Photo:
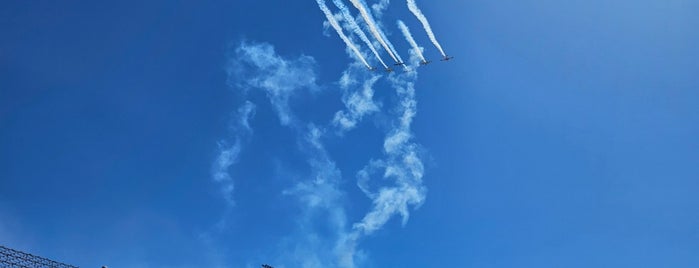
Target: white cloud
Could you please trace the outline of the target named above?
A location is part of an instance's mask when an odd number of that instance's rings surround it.
[[[426,189],[422,183],[424,168],[420,155],[420,146],[414,142],[411,126],[416,110],[414,82],[417,78],[416,71],[389,75],[387,81],[394,89],[397,101],[390,103],[390,110],[381,111],[383,107],[374,100],[374,89],[381,77],[367,72],[358,64],[352,64],[343,74],[338,83],[343,93],[342,98],[345,108],[336,113],[330,125],[324,126],[302,121],[295,116],[290,101],[302,90],[317,90],[315,67],[315,61],[306,55],[291,59],[278,56],[270,44],[243,43],[237,48],[228,67],[229,83],[247,92],[251,90],[263,90],[276,112],[282,125],[289,127],[295,134],[298,147],[306,158],[309,170],[304,179],[295,182],[283,194],[297,200],[302,209],[297,221],[297,230],[279,243],[280,251],[288,253],[277,257],[278,262],[291,267],[357,267],[365,261],[367,255],[357,247],[361,239],[379,230],[394,216],[400,216],[404,225],[410,216],[410,209],[420,206],[425,201]],[[327,133],[343,133],[354,128],[366,117],[378,113],[389,116],[391,123],[385,134],[382,158],[371,160],[357,175],[357,185],[371,201],[372,205],[367,213],[353,224],[349,224],[345,210],[346,197],[342,189],[342,173],[331,158],[324,145],[326,139],[343,137]],[[237,121],[239,136],[234,137],[232,145],[222,146],[217,160],[214,164],[214,179],[220,183],[226,196],[230,196],[233,189],[232,179],[228,171],[238,160],[245,137],[253,131],[248,122],[254,113],[254,105],[241,107],[238,113],[241,119]]]
[[[303,89],[316,90],[315,60],[311,57],[302,55],[295,59],[286,59],[279,56],[271,45],[264,43],[251,43],[243,42],[236,50],[227,68],[229,84],[246,91],[250,89],[259,89],[264,91],[278,114],[280,121],[283,125],[289,125],[293,119],[289,106],[289,101],[297,90]]]
[[[303,210],[299,223],[299,233],[292,235],[298,241],[303,242],[295,245],[296,250],[304,253],[303,257],[294,264],[300,267],[337,267],[338,265],[336,253],[328,249],[333,247],[338,239],[345,234],[347,227],[347,221],[343,203],[344,194],[340,188],[342,176],[334,161],[330,158],[322,142],[325,134],[324,130],[310,123],[299,135],[299,148],[308,157],[307,161],[310,167],[309,179],[299,182],[285,193],[293,196],[301,201]],[[313,226],[324,226],[320,229],[330,230],[331,234],[313,229]]]
[[[252,134],[252,129],[249,122],[255,114],[256,108],[255,104],[247,100],[238,110],[238,114],[237,123],[243,129],[239,129],[245,134]]]
[[[247,100],[238,110],[235,119],[230,127],[232,128],[235,135],[233,143],[229,145],[227,141],[220,141],[218,145],[219,152],[212,168],[212,177],[214,181],[220,185],[220,190],[228,205],[234,206],[235,202],[233,198],[234,186],[234,181],[230,173],[230,168],[237,162],[242,149],[242,142],[248,138],[252,133],[252,129],[249,122],[255,113],[255,105]]]
[[[325,136],[325,130],[313,124],[301,122],[294,114],[289,101],[301,90],[315,90],[317,87],[315,83],[314,60],[304,55],[294,59],[288,59],[278,56],[270,44],[244,43],[237,49],[229,67],[230,83],[245,90],[263,90],[277,113],[281,124],[290,128],[296,135],[299,150],[307,157],[307,162],[310,169],[306,179],[297,182],[283,193],[287,196],[292,197],[300,202],[303,211],[298,220],[298,230],[282,241],[279,246],[284,248],[283,252],[292,253],[278,257],[279,261],[291,267],[336,267],[337,258],[332,250],[327,250],[334,246],[339,236],[345,232],[347,221],[342,203],[343,194],[339,187],[341,179],[341,173],[326,151],[322,141]],[[238,147],[232,146],[228,155],[234,155]],[[322,232],[314,228],[320,226],[332,233]],[[221,166],[227,165],[231,161],[219,161]],[[225,155],[226,160],[231,158]]]
[[[427,190],[422,183],[424,168],[420,155],[420,146],[412,141],[413,137],[411,130],[412,119],[417,115],[417,103],[415,96],[414,81],[417,77],[416,72],[408,72],[400,75],[391,75],[388,80],[395,90],[398,98],[395,109],[393,128],[387,132],[384,142],[384,158],[376,160],[372,160],[361,170],[357,174],[357,185],[372,201],[372,207],[361,220],[352,225],[352,229],[336,247],[344,251],[342,262],[350,264],[355,263],[360,256],[356,248],[359,240],[363,237],[371,234],[380,229],[395,215],[401,215],[402,223],[406,224],[410,215],[409,211],[410,207],[418,207],[424,202]],[[372,179],[383,170],[382,180]],[[372,183],[376,187],[370,187]],[[354,267],[353,264],[346,267]]]
[[[347,131],[353,129],[362,118],[366,116],[379,111],[379,105],[373,101],[374,93],[373,87],[380,77],[381,76],[371,76],[365,80],[361,87],[357,86],[356,80],[350,71],[345,71],[340,80],[339,84],[343,92],[342,100],[346,107],[346,110],[338,111],[335,115],[333,122],[334,125],[339,127],[341,131]]]

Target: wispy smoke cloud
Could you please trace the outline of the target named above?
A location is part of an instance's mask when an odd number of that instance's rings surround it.
[[[330,158],[322,142],[325,131],[311,123],[306,127],[297,129],[299,148],[308,157],[307,161],[311,171],[307,180],[299,182],[293,187],[283,193],[296,197],[301,202],[303,209],[299,222],[299,231],[293,235],[294,256],[285,256],[282,262],[288,264],[292,267],[305,267],[309,268],[338,267],[338,255],[333,251],[328,249],[333,247],[338,239],[343,236],[346,229],[347,221],[342,199],[344,195],[340,188],[342,176],[334,161]],[[312,226],[319,226],[331,232],[317,230]]]
[[[411,46],[412,46],[414,53],[417,53],[421,60],[426,62],[426,60],[423,54],[422,48],[418,46],[418,45],[414,39],[409,29],[405,24],[403,21],[399,20],[398,19],[397,24],[399,28]]]
[[[262,90],[277,113],[281,124],[295,132],[298,149],[306,158],[308,173],[283,192],[286,196],[295,198],[302,209],[296,220],[297,230],[279,242],[280,252],[286,252],[276,257],[277,263],[284,264],[288,267],[338,267],[349,268],[361,266],[367,256],[359,248],[360,241],[380,229],[394,216],[399,216],[405,225],[412,209],[425,202],[426,189],[422,183],[424,173],[420,146],[413,141],[411,126],[417,111],[416,106],[414,82],[417,78],[416,71],[389,75],[386,81],[395,91],[397,101],[388,103],[385,110],[373,100],[375,89],[382,76],[370,74],[354,63],[343,74],[339,83],[343,93],[344,108],[336,113],[332,121],[328,125],[303,121],[294,114],[290,100],[302,90],[313,90],[317,87],[314,60],[304,55],[291,60],[277,55],[272,46],[267,44],[243,43],[235,50],[229,71],[229,82],[245,90]],[[368,160],[368,164],[357,172],[357,185],[373,203],[366,214],[350,223],[345,210],[346,197],[341,187],[343,180],[342,173],[324,146],[325,141],[343,137],[332,134],[349,131],[356,127],[364,117],[379,113],[390,118],[391,124],[385,135],[382,158]],[[241,143],[237,142],[223,148],[214,166],[222,173],[217,181],[232,181],[226,171],[235,163],[240,153]],[[254,105],[247,103],[239,109],[238,115],[247,120],[236,120],[242,128],[252,131],[248,119],[254,115]]]
[[[242,43],[235,51],[231,61],[228,65],[229,85],[246,90],[253,88],[265,91],[276,111],[282,125],[290,125],[294,119],[290,110],[289,102],[296,90],[303,89],[315,90],[317,88],[315,68],[316,64],[312,57],[302,55],[295,59],[288,60],[278,56],[273,47],[268,44],[254,44]]]
[[[328,21],[338,34],[345,43],[347,47],[351,49],[355,54],[355,55],[365,66],[367,68],[371,69],[371,67],[368,63],[365,58],[358,49],[356,45],[344,34],[343,30],[332,13],[327,6],[324,0],[316,0],[321,10],[325,15]]]
[[[356,127],[357,123],[364,117],[371,114],[379,111],[379,106],[373,101],[374,93],[374,86],[381,76],[372,76],[364,80],[360,86],[354,78],[356,74],[351,70],[346,70],[340,80],[340,87],[343,92],[342,100],[346,107],[346,110],[337,111],[333,120],[333,124],[340,129],[340,132],[348,131]]]
[[[419,8],[414,0],[407,0],[407,4],[409,9],[416,17],[422,24],[430,39],[437,49],[439,50],[443,57],[447,56],[440,44],[437,40],[426,17]]]
[[[292,95],[301,90],[313,90],[315,86],[315,73],[304,71],[308,68],[313,69],[314,61],[303,56],[297,59],[286,59],[277,55],[271,45],[243,43],[237,50],[235,63],[244,62],[248,71],[246,77],[237,77],[247,89],[258,89],[265,92],[270,102],[278,112],[280,122],[295,133],[299,150],[307,157],[307,163],[310,170],[305,179],[298,182],[283,192],[287,196],[295,198],[302,207],[302,212],[298,219],[298,230],[279,243],[285,253],[277,257],[278,262],[293,267],[337,267],[337,254],[331,250],[347,228],[345,212],[342,205],[343,194],[340,189],[341,173],[325,149],[322,141],[326,132],[323,128],[311,123],[302,122],[293,112],[289,104]],[[331,233],[318,231],[315,226],[323,226],[323,229],[331,230]],[[291,82],[299,76],[303,77],[299,82]]]
[[[411,123],[416,114],[416,104],[414,82],[417,73],[411,72],[401,75],[389,76],[389,82],[395,89],[399,99],[393,128],[388,131],[384,143],[384,158],[376,160],[371,160],[368,165],[357,173],[357,185],[373,203],[372,209],[358,222],[354,224],[351,231],[347,233],[336,247],[344,249],[344,263],[351,264],[353,258],[359,254],[356,249],[359,240],[363,237],[371,234],[383,227],[393,215],[401,215],[403,224],[407,223],[410,207],[418,207],[425,201],[426,189],[422,183],[422,178],[424,174],[424,167],[420,157],[420,146],[412,141]],[[377,175],[380,179],[374,179]],[[376,185],[373,189],[370,185]],[[346,267],[354,267],[350,265]]]
[[[301,89],[316,90],[315,60],[307,56],[301,56],[296,59],[285,59],[277,55],[272,46],[268,44],[252,44],[243,42],[235,50],[227,66],[228,82],[230,86],[247,92],[250,88],[262,90],[266,93],[279,118],[281,125],[288,125],[293,124],[295,119],[290,110],[289,102],[295,91]],[[231,167],[238,161],[243,145],[253,133],[249,121],[255,115],[256,105],[247,100],[238,110],[230,127],[235,135],[229,140],[223,140],[218,143],[218,155],[212,167],[212,179],[220,185],[222,194],[229,205],[234,205],[233,193],[235,188],[234,180],[230,173]]]
[[[212,176],[214,181],[220,185],[222,194],[228,205],[233,206],[235,203],[233,196],[235,185],[234,180],[230,174],[230,168],[238,161],[242,148],[242,143],[253,132],[248,121],[254,116],[255,110],[255,105],[247,100],[238,110],[234,121],[231,127],[236,134],[231,145],[226,141],[220,141],[218,145],[219,152],[212,168]]]
[[[383,11],[387,8],[390,3],[390,0],[381,0],[376,3],[372,5],[372,8],[377,17],[381,17],[383,15]]]

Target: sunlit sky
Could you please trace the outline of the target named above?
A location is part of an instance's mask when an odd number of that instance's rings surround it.
[[[0,11],[0,244],[82,267],[257,267],[263,263],[284,267],[699,267],[699,15],[699,2],[686,0],[490,1],[417,1],[446,53],[456,58],[446,63],[404,1],[364,0],[380,28],[411,70],[386,73],[367,46],[340,20],[343,30],[377,71],[367,71],[328,24],[316,1],[2,1]],[[416,55],[395,23],[402,19],[432,64],[418,67]],[[393,60],[365,27],[383,61],[392,66]],[[354,17],[360,14],[350,1],[342,0]],[[340,14],[336,5],[326,0],[331,11]]]

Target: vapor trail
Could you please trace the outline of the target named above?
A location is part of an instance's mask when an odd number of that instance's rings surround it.
[[[362,219],[352,225],[352,229],[346,233],[337,243],[336,250],[340,252],[339,257],[340,267],[357,267],[356,263],[357,257],[361,256],[358,246],[361,239],[381,229],[393,216],[400,216],[405,226],[410,215],[410,208],[416,208],[423,204],[426,197],[427,190],[423,183],[425,169],[421,157],[421,146],[414,141],[414,135],[411,129],[412,124],[417,112],[417,104],[415,84],[417,77],[417,72],[407,72],[386,78],[395,90],[397,101],[395,105],[391,110],[397,112],[392,119],[392,127],[386,133],[384,141],[383,156],[379,159],[373,159],[361,170],[357,174],[357,185],[360,189],[372,202],[372,208],[366,213]]]
[[[415,0],[407,0],[408,8],[417,18],[422,24],[430,39],[437,49],[439,50],[443,57],[447,56],[446,54],[437,40],[425,15],[422,12],[417,6]]]
[[[387,44],[392,52],[395,56],[397,60],[397,62],[403,62],[403,60],[400,56],[395,48],[391,42],[387,42]],[[388,39],[382,30],[380,33],[382,37],[384,40],[388,40]]]
[[[366,67],[370,69],[372,68],[367,62],[363,55],[359,51],[355,44],[344,34],[341,27],[327,6],[324,0],[315,0],[318,4],[320,9],[322,10],[326,17],[328,21],[336,31],[340,37],[346,44],[356,55],[363,63]]]
[[[375,37],[389,54],[395,62],[399,62],[399,60],[394,53],[385,40],[382,34],[371,16],[366,9],[366,7],[358,0],[349,0],[360,12],[360,13],[367,24],[369,29]]]
[[[372,43],[353,17],[345,4],[340,0],[333,0],[333,3],[341,10],[343,17],[348,23],[352,29],[369,48],[374,54],[378,60],[385,68],[389,68],[384,62],[373,45]]]
[[[411,45],[417,54],[418,54],[422,61],[426,62],[426,61],[425,57],[424,57],[421,49],[416,42],[413,37],[408,27],[400,20],[398,20],[397,23],[399,28],[400,28],[406,39]]]

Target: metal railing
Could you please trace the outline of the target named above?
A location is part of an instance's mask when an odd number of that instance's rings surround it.
[[[1,246],[0,245],[0,268],[77,268],[79,267],[58,262],[45,258],[27,253]]]

